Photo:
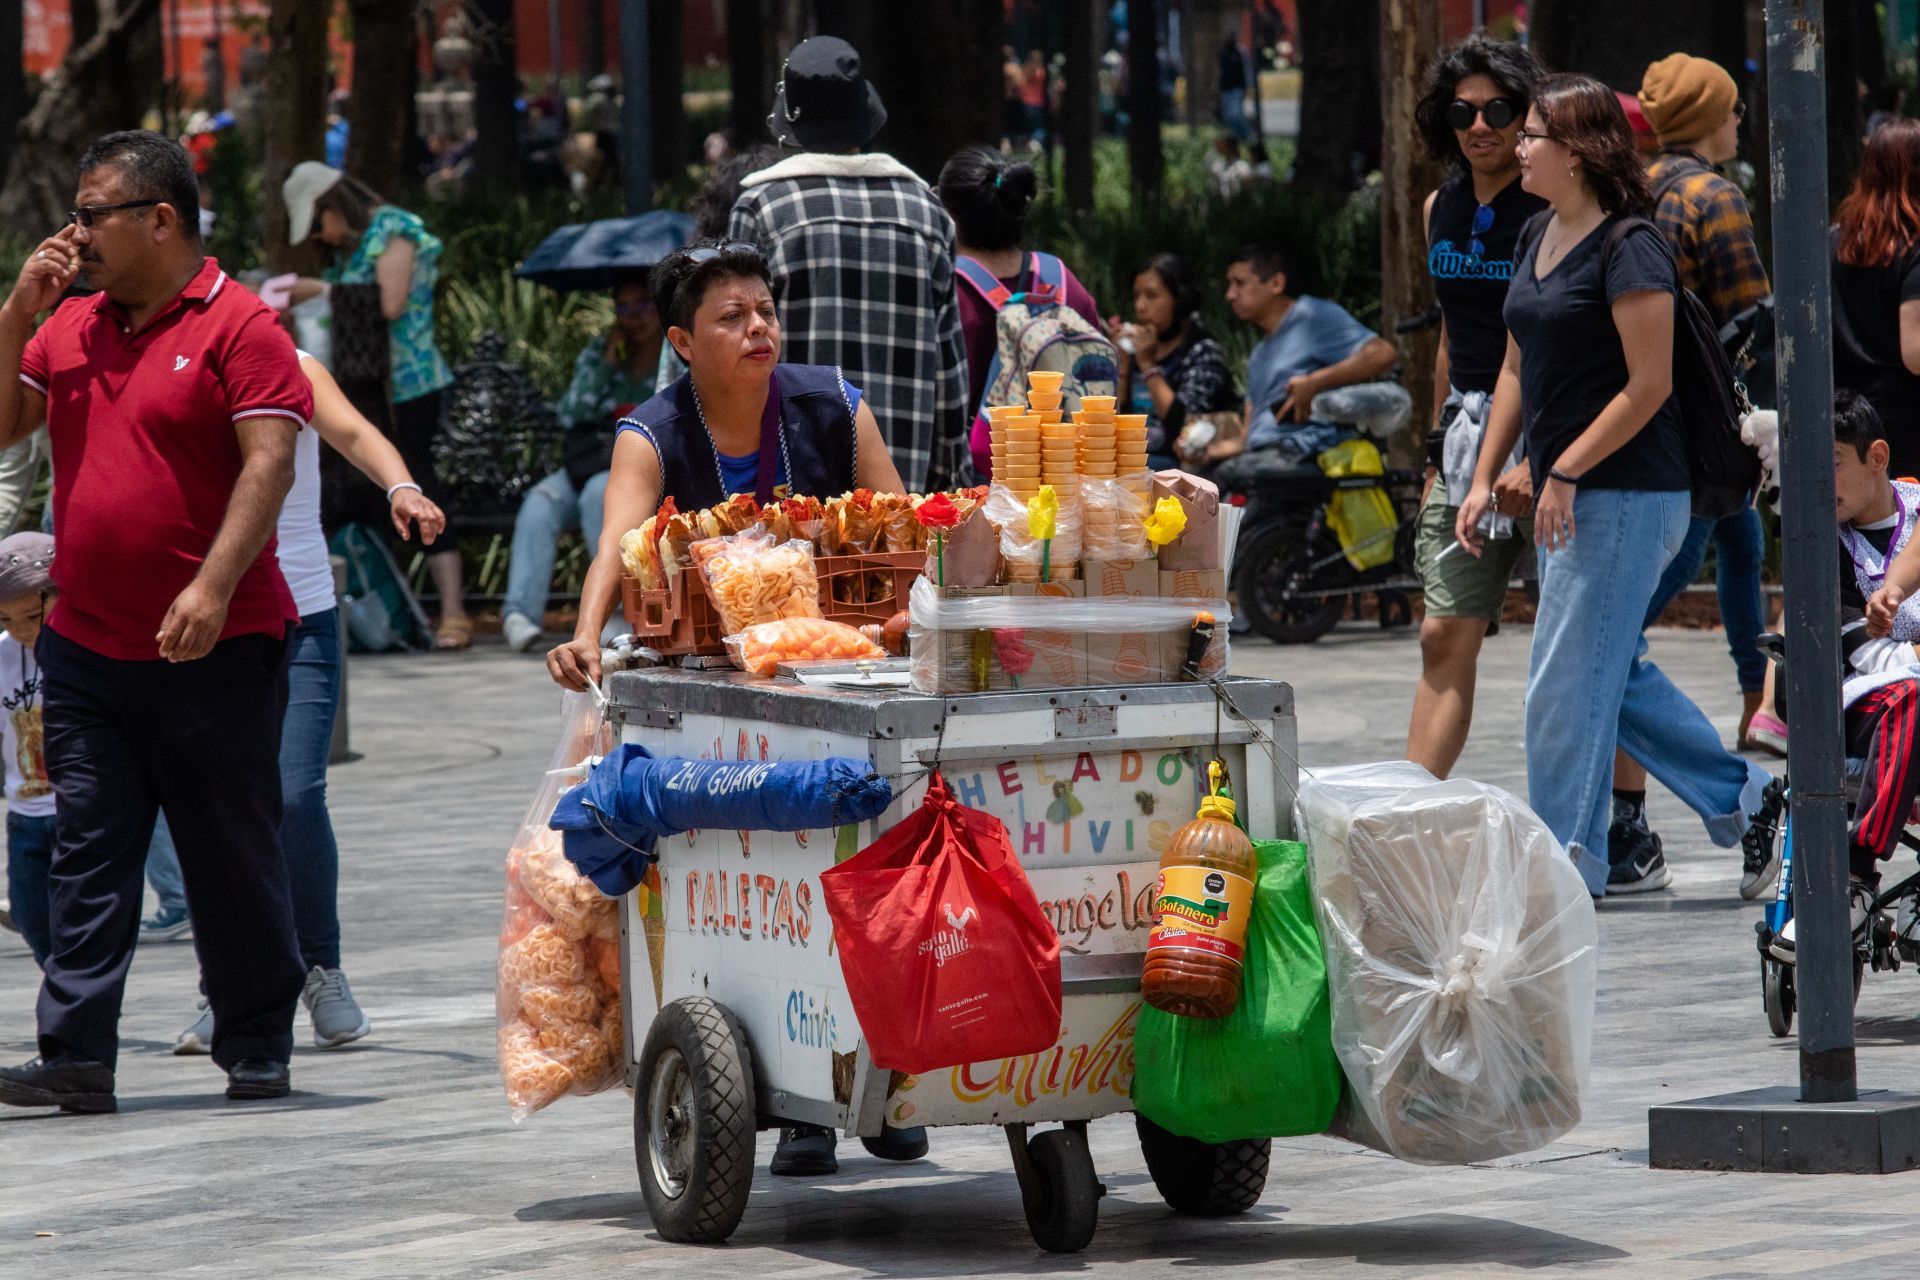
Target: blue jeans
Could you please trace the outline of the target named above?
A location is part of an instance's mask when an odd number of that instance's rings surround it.
[[[280,747],[279,768],[284,805],[280,831],[303,966],[337,968],[340,964],[340,929],[337,911],[338,850],[326,803],[326,771],[340,691],[342,658],[339,640],[337,608],[304,617],[290,639],[289,694]],[[185,907],[179,860],[163,819],[157,823],[146,874],[164,908],[173,903]]]
[[[1250,140],[1252,133],[1252,124],[1246,112],[1246,101],[1247,91],[1243,89],[1226,89],[1221,91],[1221,106],[1222,122],[1225,129],[1242,142]]]
[[[564,469],[547,476],[526,493],[515,521],[510,555],[507,591],[503,614],[519,613],[539,625],[543,619],[553,574],[559,537],[566,531],[580,530],[590,554],[597,549],[603,523],[605,494],[609,473],[603,471],[589,480],[583,490],[576,490]]]
[[[49,893],[49,871],[54,843],[55,818],[51,815],[40,817],[9,813],[6,820],[8,897],[13,920],[27,942],[37,964],[43,967],[51,953]]]
[[[146,868],[146,876],[158,899],[161,912],[165,914],[184,913],[187,909],[183,876],[170,830],[163,813],[156,821],[154,832],[149,847]]]
[[[1526,700],[1526,740],[1530,803],[1555,836],[1565,845],[1593,895],[1604,894],[1607,879],[1613,748],[1619,746],[1702,817],[1709,839],[1723,848],[1737,843],[1769,777],[1765,771],[1726,751],[1707,717],[1647,657],[1642,621],[1663,571],[1685,542],[1689,496],[1683,492],[1584,490],[1575,498],[1575,535],[1570,545],[1539,555],[1540,590]]]
[[[1670,602],[1698,577],[1710,538],[1716,554],[1716,580],[1719,609],[1741,692],[1758,692],[1763,686],[1767,662],[1756,641],[1765,623],[1765,605],[1761,577],[1765,547],[1765,534],[1757,510],[1747,508],[1716,521],[1692,516],[1684,545],[1663,574],[1645,620],[1650,627]]]

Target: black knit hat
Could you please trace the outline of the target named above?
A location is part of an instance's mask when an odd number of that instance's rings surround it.
[[[817,36],[799,43],[789,54],[767,123],[773,135],[781,143],[813,151],[835,152],[862,148],[883,127],[888,117],[880,98],[862,72],[860,55],[848,42],[833,36]]]

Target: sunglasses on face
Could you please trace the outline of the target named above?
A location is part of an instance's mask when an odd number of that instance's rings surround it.
[[[656,309],[656,303],[649,299],[617,303],[615,307],[616,314],[621,317],[632,317],[636,318],[652,314]]]
[[[147,199],[113,204],[81,206],[70,211],[67,216],[67,225],[76,225],[83,228],[93,228],[100,216],[114,211],[127,210],[156,206],[165,202],[158,199]]]
[[[1447,124],[1456,132],[1465,132],[1472,128],[1477,118],[1483,118],[1490,129],[1504,129],[1521,116],[1521,106],[1512,99],[1497,97],[1480,106],[1459,98],[1449,104],[1446,113]]]

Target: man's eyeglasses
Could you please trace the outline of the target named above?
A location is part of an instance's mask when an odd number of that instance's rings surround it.
[[[651,314],[656,310],[656,304],[651,298],[620,303],[616,303],[615,310],[617,315],[621,317],[639,317]]]
[[[70,211],[67,216],[67,225],[76,225],[83,228],[93,228],[101,215],[116,211],[127,210],[156,206],[166,202],[159,199],[147,199],[113,204],[81,206]]]
[[[1478,259],[1484,257],[1485,247],[1480,238],[1488,233],[1494,224],[1495,211],[1489,204],[1479,204],[1476,210],[1471,229],[1471,237],[1469,241],[1469,251],[1474,258]]]
[[[1490,129],[1504,129],[1521,115],[1521,105],[1512,99],[1497,97],[1480,106],[1459,98],[1449,104],[1445,115],[1448,125],[1457,132],[1464,132],[1472,128],[1477,118],[1483,118]]]

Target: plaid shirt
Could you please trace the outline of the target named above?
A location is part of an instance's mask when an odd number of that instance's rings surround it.
[[[1673,174],[1683,173],[1659,200],[1654,219],[1677,253],[1680,282],[1700,298],[1718,325],[1724,326],[1771,295],[1771,286],[1754,238],[1750,212],[1739,187],[1713,171],[1699,155],[1686,147],[1665,149],[1649,168],[1649,184],[1656,189]]]
[[[730,218],[729,235],[766,248],[783,330],[783,362],[837,366],[863,390],[905,484],[913,492],[931,492],[964,483],[971,475],[966,433],[966,364],[954,275],[954,225],[924,181],[884,155],[838,156],[807,153],[748,177]]]

